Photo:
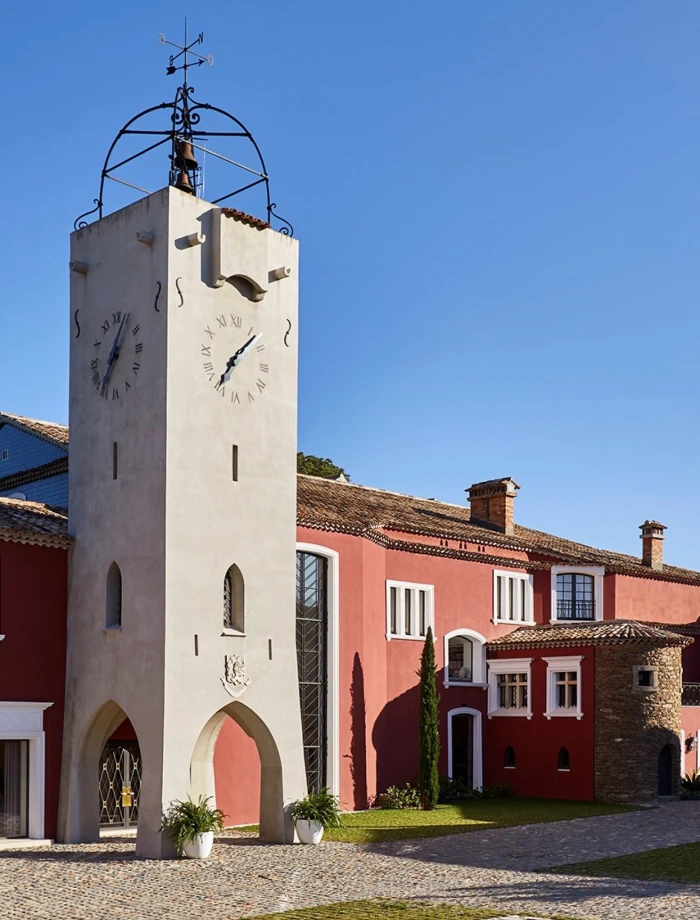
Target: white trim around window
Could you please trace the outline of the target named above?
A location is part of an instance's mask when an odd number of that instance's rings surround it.
[[[533,577],[525,572],[517,572],[502,570],[493,570],[493,614],[492,623],[499,624],[528,623],[533,621]]]
[[[531,670],[532,658],[507,658],[507,659],[488,660],[488,718],[496,717],[521,717],[532,718]],[[524,688],[526,697],[526,706],[501,707],[499,696],[499,677],[504,675],[513,675],[524,676],[525,680],[519,682],[518,686],[513,688],[518,696]]]
[[[551,566],[551,612],[550,623],[569,623],[582,621],[575,618],[557,618],[557,603],[558,599],[557,588],[557,575],[578,574],[592,576],[594,580],[594,621],[603,620],[603,580],[605,573],[605,567],[588,566]]]
[[[43,728],[43,712],[54,703],[5,701],[0,703],[0,740],[16,740],[29,741],[28,838],[44,840],[45,778],[45,734]]]
[[[473,729],[473,789],[481,789],[483,785],[482,725],[482,713],[478,710],[467,707],[461,707],[449,711],[447,715],[448,741],[448,778],[453,780],[453,759],[452,720],[454,716],[464,714],[473,716],[474,720]]]
[[[424,642],[428,627],[432,627],[434,635],[434,589],[432,585],[386,580],[386,639],[412,639]]]
[[[296,546],[296,551],[318,555],[327,559],[328,653],[327,731],[328,735],[327,768],[327,775],[330,791],[335,795],[340,795],[340,729],[339,706],[340,693],[339,684],[339,641],[340,637],[339,620],[339,553],[325,546],[298,542]]]
[[[455,686],[473,686],[485,688],[487,684],[486,677],[486,637],[473,630],[464,628],[450,631],[444,637],[444,687]],[[471,679],[451,678],[449,674],[449,649],[450,639],[462,637],[471,643],[472,648]]]
[[[581,690],[581,662],[584,656],[561,656],[541,659],[547,663],[547,677],[546,711],[544,714],[548,720],[554,717],[574,717],[580,720],[583,716]],[[559,705],[558,690],[560,683],[565,700],[575,696],[575,705]],[[576,674],[573,682],[568,676],[558,681],[557,674],[569,675]]]

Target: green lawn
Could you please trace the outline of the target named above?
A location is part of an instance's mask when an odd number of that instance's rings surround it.
[[[665,848],[649,850],[645,852],[621,857],[578,863],[561,866],[545,871],[563,874],[577,874],[590,876],[669,881],[685,883],[700,883],[700,842]]]
[[[504,798],[474,800],[438,806],[434,811],[412,810],[374,810],[362,812],[346,813],[342,816],[343,828],[327,830],[324,839],[357,844],[375,843],[401,839],[442,836],[492,828],[539,823],[625,812],[636,809],[630,806],[555,800]],[[257,832],[257,824],[239,829]]]
[[[248,920],[272,920],[277,917],[281,920],[487,920],[491,918],[504,916],[503,910],[497,911],[488,909],[472,908],[378,900],[363,900],[289,911],[250,919]],[[567,920],[567,917],[555,916],[549,920]]]

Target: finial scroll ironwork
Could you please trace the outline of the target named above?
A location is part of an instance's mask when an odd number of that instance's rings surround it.
[[[200,151],[245,173],[247,179],[228,192],[213,199],[212,204],[220,204],[261,185],[268,223],[285,235],[293,236],[293,228],[290,222],[276,213],[276,205],[271,201],[269,177],[261,151],[251,133],[242,122],[225,110],[207,103],[197,101],[194,96],[194,88],[188,84],[188,69],[206,64],[213,65],[213,57],[203,55],[193,49],[204,41],[202,32],[189,44],[187,38],[187,20],[185,20],[185,38],[183,46],[171,41],[159,32],[159,44],[170,45],[179,50],[170,56],[166,72],[168,76],[183,71],[183,82],[177,88],[172,102],[163,102],[145,109],[129,120],[121,129],[111,144],[104,162],[100,179],[99,197],[94,200],[95,207],[79,216],[73,226],[77,230],[89,225],[85,218],[95,213],[101,219],[104,212],[105,190],[107,179],[146,194],[152,193],[116,174],[121,168],[164,145],[170,144],[169,184],[198,196],[202,191],[202,172],[194,151]],[[241,139],[250,143],[254,153],[254,164],[248,165],[212,149],[204,143],[214,139]],[[116,162],[112,160],[117,145],[124,139],[141,137],[147,145],[133,154]],[[161,130],[142,127],[142,120],[155,113],[170,110],[170,126]],[[204,113],[227,119],[231,130],[208,130],[201,124]]]

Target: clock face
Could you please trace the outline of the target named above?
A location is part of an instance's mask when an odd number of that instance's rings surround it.
[[[269,370],[266,353],[266,344],[262,333],[241,314],[233,312],[219,315],[203,329],[200,344],[200,358],[203,374],[215,393],[229,404],[235,407],[254,404],[261,399],[266,389]]]
[[[134,386],[141,370],[143,347],[139,326],[133,313],[117,311],[105,317],[94,337],[91,353],[90,366],[91,381],[96,391],[102,398],[113,401],[124,398]]]

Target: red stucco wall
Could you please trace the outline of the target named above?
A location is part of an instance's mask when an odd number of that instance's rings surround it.
[[[614,582],[615,602],[615,618],[620,619],[634,619],[654,622],[675,623],[693,623],[700,620],[700,587],[646,578],[636,578],[620,575],[611,575],[606,578]]]
[[[498,653],[497,658],[534,658],[531,666],[532,718],[500,716],[487,720],[484,731],[485,739],[484,773],[486,785],[508,785],[513,795],[533,797],[558,798],[591,801],[594,796],[594,648],[568,648],[558,649],[550,648]],[[543,657],[582,656],[581,669],[582,718],[566,717],[546,718],[546,664]],[[561,747],[566,747],[570,755],[570,772],[558,771],[557,758]],[[512,746],[516,756],[515,769],[505,769],[503,765],[506,746]]]
[[[53,704],[44,713],[46,771],[45,776],[45,837],[54,838],[56,834],[62,741],[66,646],[67,566],[68,554],[65,550],[0,541],[0,633],[6,636],[0,643],[0,698],[4,701],[48,702]]]

